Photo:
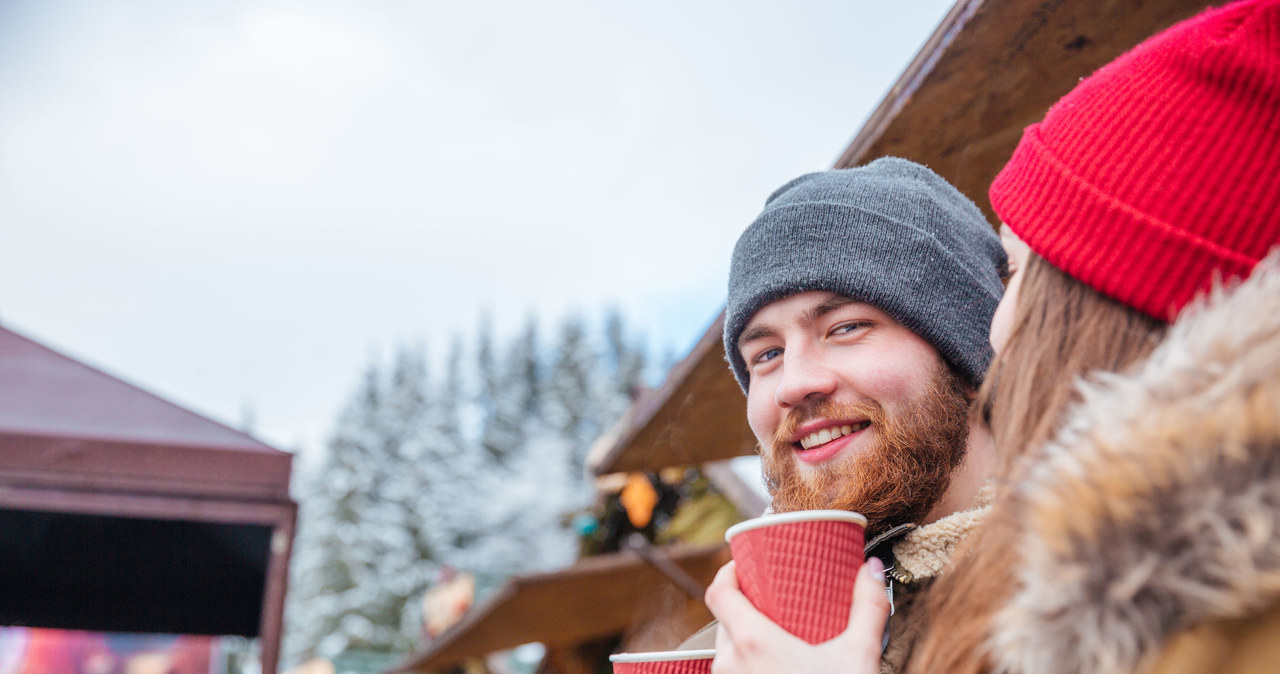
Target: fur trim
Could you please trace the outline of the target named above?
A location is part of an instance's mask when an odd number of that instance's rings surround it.
[[[908,532],[893,548],[895,564],[899,571],[906,571],[913,580],[933,577],[939,573],[950,561],[956,547],[983,518],[990,509],[994,490],[993,485],[987,485],[979,492],[975,506],[971,509],[957,512]]]
[[[1182,315],[1150,359],[1131,375],[1108,374],[1082,384],[1083,402],[1072,411],[1063,430],[1030,463],[1025,477],[1012,486],[1024,520],[1020,586],[993,624],[992,656],[998,672],[1131,672],[1149,662],[1173,634],[1207,620],[1245,617],[1280,600],[1280,253],[1274,253],[1235,291],[1220,291]]]

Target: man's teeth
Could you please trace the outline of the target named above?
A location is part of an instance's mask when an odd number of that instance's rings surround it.
[[[806,436],[799,441],[802,449],[806,450],[812,447],[826,443],[865,428],[870,422],[862,422],[857,424],[826,428]]]

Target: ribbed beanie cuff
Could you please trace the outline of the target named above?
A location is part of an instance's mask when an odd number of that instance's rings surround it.
[[[1161,320],[1169,321],[1198,293],[1209,288],[1215,279],[1245,276],[1280,238],[1280,0],[1250,0],[1220,9],[1211,10],[1155,36],[1086,79],[1047,113],[1044,122],[1028,127],[1011,160],[993,182],[989,193],[994,210],[1034,251],[1065,272],[1102,293]]]

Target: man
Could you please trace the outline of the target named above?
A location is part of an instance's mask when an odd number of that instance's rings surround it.
[[[1002,291],[1000,277],[1006,262],[997,235],[973,203],[927,168],[901,159],[885,157],[864,167],[808,174],[778,189],[736,244],[731,267],[724,339],[729,365],[747,397],[748,420],[758,440],[773,511],[837,507],[868,516],[868,551],[886,560],[895,612],[890,619],[882,671],[897,671],[923,627],[911,610],[968,528],[981,516],[980,490],[995,468],[994,448],[987,428],[967,410],[989,362],[988,328]],[[712,648],[714,632],[706,628],[684,644],[686,648]]]

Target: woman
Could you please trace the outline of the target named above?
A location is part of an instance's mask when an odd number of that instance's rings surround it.
[[[1242,288],[1179,317],[1166,338],[1167,324],[1216,282],[1246,278],[1280,239],[1280,0],[1248,0],[1200,14],[1145,42],[1088,78],[1031,127],[991,189],[992,205],[1001,218],[1013,276],[991,329],[998,355],[980,397],[1002,457],[994,505],[980,532],[972,536],[935,587],[930,631],[912,655],[908,670],[924,672],[1072,672],[1199,671],[1208,662],[1221,669],[1250,666],[1280,672],[1280,559],[1280,261],[1266,262]],[[850,630],[831,642],[813,647],[790,641],[741,605],[730,573],[722,573],[708,593],[708,604],[722,623],[715,672],[875,671],[882,599],[858,587]]]

